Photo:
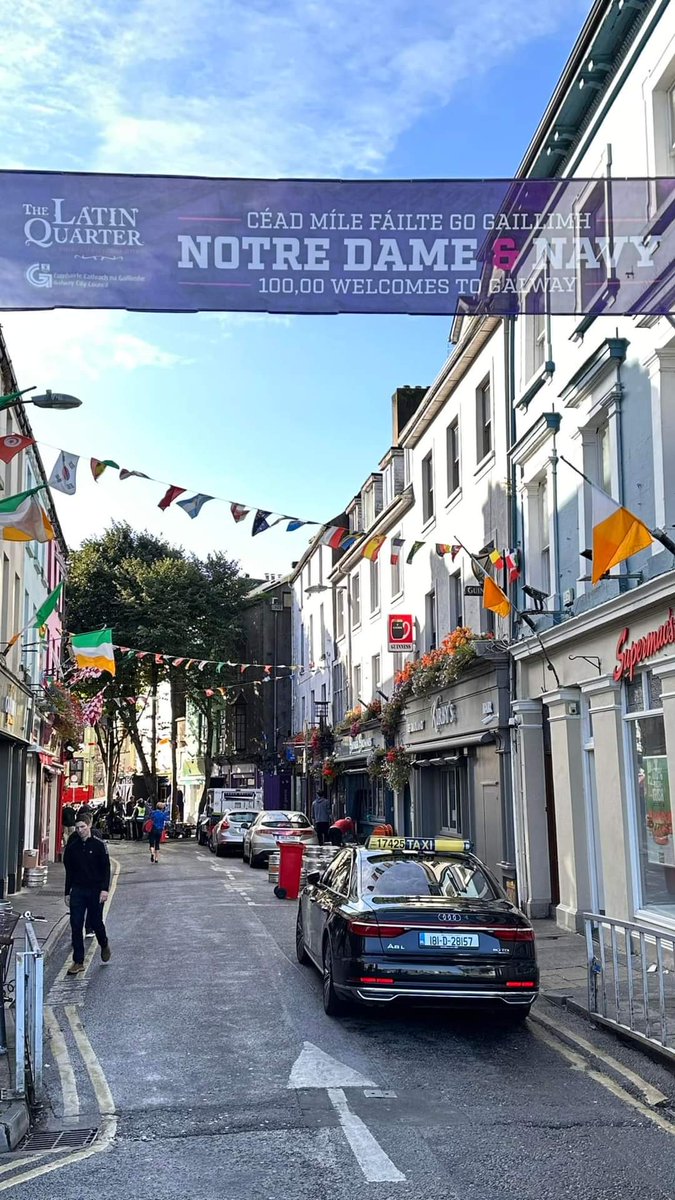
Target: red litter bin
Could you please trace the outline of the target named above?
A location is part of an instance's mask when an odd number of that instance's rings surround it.
[[[287,898],[293,900],[297,899],[299,895],[304,845],[301,841],[288,839],[279,842],[280,853],[279,874],[279,881],[274,890],[277,897],[283,899]]]

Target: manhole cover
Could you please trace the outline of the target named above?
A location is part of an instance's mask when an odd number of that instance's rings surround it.
[[[29,1132],[18,1148],[19,1151],[49,1151],[66,1148],[71,1149],[79,1149],[89,1145],[95,1140],[99,1128],[88,1128],[86,1129],[48,1130],[41,1131],[37,1130]]]

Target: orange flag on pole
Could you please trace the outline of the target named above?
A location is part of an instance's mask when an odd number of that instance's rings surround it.
[[[497,585],[491,577],[486,575],[484,579],[483,598],[483,607],[503,617],[508,617],[511,611],[511,604],[508,598],[501,588]]]
[[[592,487],[592,518],[593,522],[592,569],[592,582],[596,585],[607,571],[653,543],[653,537],[646,525],[634,514],[614,501],[611,497],[596,487]]]

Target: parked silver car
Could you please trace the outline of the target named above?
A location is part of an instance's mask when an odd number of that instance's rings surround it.
[[[293,837],[301,840],[306,845],[318,845],[316,833],[308,818],[301,813],[293,811],[268,810],[257,814],[257,820],[244,834],[243,858],[252,867],[260,866],[269,859],[269,854],[277,850],[279,838]]]
[[[220,857],[229,853],[243,851],[244,839],[245,832],[252,824],[260,814],[256,808],[249,810],[237,810],[225,812],[216,825],[212,828],[209,839],[209,849]]]

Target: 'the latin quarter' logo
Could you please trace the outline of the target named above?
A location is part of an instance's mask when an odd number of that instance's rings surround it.
[[[52,288],[52,276],[49,263],[34,263],[26,270],[26,280],[33,286],[37,288]]]

